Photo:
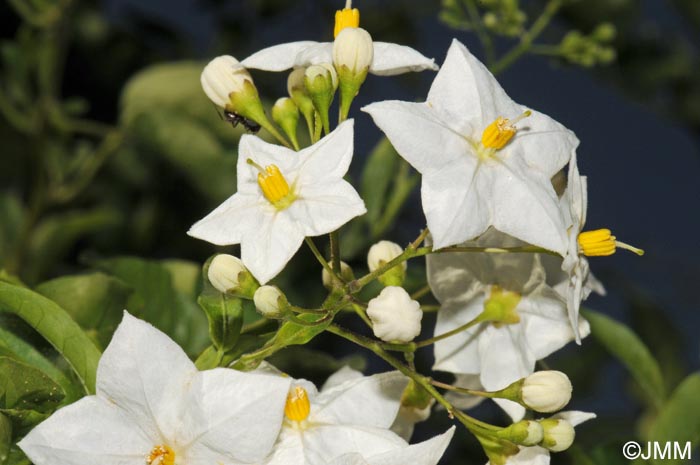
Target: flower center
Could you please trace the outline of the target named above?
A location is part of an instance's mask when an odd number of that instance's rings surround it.
[[[359,27],[360,19],[360,14],[358,9],[352,7],[352,0],[347,0],[345,8],[342,10],[337,10],[335,16],[335,20],[334,37],[337,37],[340,32],[344,29],[350,27],[356,28]]]
[[[484,148],[498,150],[502,148],[510,141],[517,131],[515,124],[527,117],[531,115],[531,111],[527,110],[519,116],[512,120],[503,117],[499,117],[487,127],[482,134],[481,143]]]
[[[152,450],[146,457],[146,465],[174,465],[175,459],[175,453],[169,446],[165,445],[156,445]]]
[[[302,386],[295,386],[290,389],[285,406],[285,415],[288,419],[299,422],[304,421],[309,416],[310,408],[310,403],[307,392]]]
[[[609,229],[599,229],[595,230],[582,232],[578,235],[579,252],[587,256],[608,256],[614,254],[617,248],[626,249],[640,256],[644,254],[643,250],[622,242],[616,240],[616,238]]]
[[[277,166],[275,165],[269,165],[264,168],[251,159],[247,159],[247,163],[257,168],[259,172],[257,180],[260,187],[265,197],[273,206],[279,210],[283,210],[290,206],[296,198],[289,185]]]
[[[505,325],[512,324],[516,324],[520,322],[520,317],[516,308],[521,299],[521,295],[515,292],[505,290],[495,284],[491,289],[491,293],[488,299],[484,300],[484,310],[480,316],[483,321],[491,322],[495,327],[499,328]]]

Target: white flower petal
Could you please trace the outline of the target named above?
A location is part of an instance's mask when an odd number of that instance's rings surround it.
[[[477,341],[482,337],[484,325],[477,326],[461,332],[451,337],[436,342],[434,346],[435,362],[432,369],[456,373],[479,373],[482,369],[480,361]],[[482,293],[465,302],[457,301],[446,301],[439,310],[435,329],[435,335],[439,335],[463,325],[472,320],[482,312],[485,297]]]
[[[496,404],[507,413],[514,423],[524,418],[526,412],[526,408],[517,403],[506,399],[493,399]]]
[[[327,182],[306,186],[300,190],[298,199],[284,212],[294,218],[305,236],[317,236],[334,231],[353,218],[365,214],[366,210],[364,203],[353,187],[343,179],[332,182]]]
[[[205,217],[193,225],[187,233],[191,236],[218,245],[228,245],[240,243],[246,231],[256,230],[264,219],[261,211],[266,208],[270,208],[259,195],[236,193],[225,201]]]
[[[456,428],[453,426],[442,434],[420,443],[408,446],[382,454],[367,458],[368,465],[403,465],[407,464],[416,465],[436,465],[442,456],[450,441]]]
[[[526,109],[511,100],[488,69],[468,51],[464,45],[455,39],[451,45],[444,63],[431,88],[427,99],[446,121],[461,120],[468,120],[479,134],[466,134],[480,139],[482,130],[500,116],[507,118],[516,118]]]
[[[281,211],[263,215],[258,212],[254,214],[260,221],[257,228],[244,231],[245,236],[241,241],[241,259],[252,274],[261,284],[265,284],[279,273],[300,247],[305,237],[303,230],[286,211]]]
[[[578,411],[566,411],[555,414],[551,418],[557,418],[566,420],[574,426],[577,426],[586,421],[597,418],[596,413]]]
[[[519,453],[509,457],[506,460],[506,465],[550,465],[550,454],[547,449],[537,446],[533,446],[531,447],[521,447]]]
[[[536,359],[543,359],[575,339],[568,317],[565,304],[552,289],[543,293],[522,298],[516,309],[521,315],[522,331],[530,349]]]
[[[315,454],[306,453],[308,465],[325,465],[334,458],[344,454],[355,452],[361,453],[365,458],[395,450],[408,444],[396,434],[386,429],[366,426],[334,425],[319,425],[304,436],[304,446]],[[321,461],[308,460],[313,456],[325,459]]]
[[[375,123],[387,136],[400,155],[410,163],[416,170],[425,175],[438,171],[446,164],[469,157],[471,148],[460,132],[450,130],[447,125],[428,104],[397,101],[384,101],[371,104],[361,109],[371,115]],[[471,163],[475,165],[475,159]]]
[[[354,120],[350,119],[342,123],[333,131],[315,144],[291,156],[299,158],[299,176],[296,181],[301,187],[311,184],[318,184],[320,180],[340,179],[346,174],[351,162],[353,154]]]
[[[97,375],[97,395],[119,406],[134,423],[140,426],[149,437],[174,438],[180,426],[186,405],[185,398],[188,387],[197,372],[196,368],[181,348],[166,335],[149,324],[124,312],[124,317],[98,364]]]
[[[484,397],[460,393],[453,391],[449,391],[445,394],[445,398],[455,407],[462,410],[468,410],[478,405],[486,399]],[[456,374],[454,383],[453,384],[458,387],[475,390],[483,390],[483,386],[480,381],[478,374]]]
[[[496,162],[490,167],[492,172],[491,184],[493,203],[493,226],[499,230],[529,243],[565,255],[568,248],[567,228],[558,205],[558,200],[549,179],[542,174],[523,166],[524,162],[516,157],[502,162]]]
[[[257,52],[243,60],[241,64],[247,68],[257,69],[276,72],[282,71],[297,66],[297,55],[308,48],[318,44],[318,42],[310,41],[300,41],[296,42],[281,44],[266,48]]]
[[[352,368],[346,365],[331,375],[322,386],[321,391],[325,391],[335,387],[341,385],[346,382],[359,379],[363,377],[363,374],[359,371]]]
[[[478,343],[480,357],[482,366],[481,381],[485,388],[490,391],[497,390],[507,387],[511,383],[532,373],[534,369],[536,361],[527,344],[517,325],[506,325],[499,328],[489,324],[484,331],[484,335],[479,338]]]
[[[471,157],[466,156],[460,160],[442,165],[439,170],[424,175],[421,190],[423,209],[432,235],[434,248],[438,249],[460,243],[475,238],[487,230],[491,221],[491,215],[488,209],[488,200],[484,195],[492,175]]]
[[[199,373],[188,401],[197,408],[189,410],[194,414],[188,417],[187,428],[191,435],[188,455],[196,458],[200,463],[228,463],[232,460],[247,463],[261,461],[267,456],[276,440],[282,423],[284,410],[291,379],[261,374],[242,373],[229,369],[215,369]]]
[[[256,136],[246,134],[242,136],[239,146],[239,155],[237,165],[237,185],[238,193],[252,194],[260,196],[262,192],[258,182],[259,169],[246,161],[249,159],[264,168],[270,165],[276,165],[291,187],[296,178],[302,165],[302,157],[305,152],[311,150],[315,145],[298,152],[276,144],[272,144],[263,140]]]
[[[425,70],[437,70],[438,68],[433,59],[429,59],[415,50],[409,47],[391,43],[379,42],[374,42],[374,56],[373,61],[370,67],[370,73],[383,76],[390,76],[413,71],[417,72]]]
[[[316,408],[312,413],[311,421],[322,423],[351,425],[366,427],[389,428],[394,421],[400,406],[400,397],[409,380],[398,372],[389,372],[350,380],[342,384],[321,392],[316,399]]]
[[[68,406],[61,408],[36,427],[17,444],[35,465],[83,465],[87,463],[98,463],[102,465],[121,465],[141,463],[154,446],[158,436],[151,436],[136,428],[117,406],[96,396],[88,396]]]
[[[325,42],[321,43],[314,43],[299,52],[295,58],[295,66],[300,67],[307,67],[314,64],[331,63],[333,62],[333,43],[329,42]]]

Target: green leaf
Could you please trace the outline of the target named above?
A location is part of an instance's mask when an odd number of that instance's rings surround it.
[[[97,365],[101,354],[94,344],[75,321],[71,319],[67,312],[54,302],[33,291],[0,281],[0,310],[7,311],[14,313],[24,320],[48,341],[66,360],[78,376],[86,392],[91,394],[95,392],[95,380]]]
[[[114,331],[122,319],[124,309],[133,290],[122,281],[102,273],[93,273],[82,275],[61,277],[43,283],[36,287],[37,292],[52,300],[64,308],[77,323],[92,336],[100,348],[104,349],[109,342]]]
[[[63,389],[66,396],[63,402],[68,403],[75,401],[83,395],[79,386],[75,383],[62,371],[46,358],[30,344],[25,341],[11,332],[0,327],[0,355],[4,355],[39,369],[46,374]]]
[[[183,284],[184,276],[173,277],[169,269],[173,269],[172,261],[167,267],[160,262],[133,257],[118,257],[110,259],[100,260],[93,263],[96,267],[128,284],[135,291],[128,300],[126,307],[131,314],[149,322],[170,336],[190,355],[199,353],[206,344],[206,319],[194,301],[194,297],[176,290],[175,284],[191,287],[191,285]]]
[[[55,410],[64,397],[63,390],[46,374],[31,366],[17,361],[8,357],[0,357],[0,403],[0,407],[4,410],[34,410],[41,413],[47,413]]]
[[[277,333],[270,342],[281,347],[292,345],[303,345],[309,342],[319,334],[326,330],[328,326],[333,322],[330,318],[322,323],[311,326],[302,325],[288,321],[283,323]],[[325,316],[313,314],[300,314],[296,318],[311,323],[321,320]]]
[[[5,464],[10,451],[11,446],[12,442],[12,426],[10,421],[4,414],[0,413],[0,465]]]
[[[700,373],[694,373],[686,378],[671,395],[660,411],[651,429],[649,440],[661,443],[671,442],[673,447],[676,442],[682,449],[690,441],[692,450],[700,443]],[[667,459],[663,460],[651,460],[656,464],[680,464],[685,462],[677,459]]]
[[[31,277],[30,281],[40,276],[53,264],[62,258],[77,240],[89,234],[104,230],[121,224],[121,214],[117,211],[110,208],[98,208],[91,210],[66,212],[47,217],[34,229],[31,238],[28,255],[25,261],[27,265],[24,275]]]
[[[367,224],[372,225],[378,221],[386,204],[389,189],[397,171],[399,162],[399,158],[395,150],[387,138],[383,138],[375,147],[370,154],[364,167],[361,183],[361,195],[365,203],[367,210],[365,217]]]
[[[666,392],[663,378],[657,361],[646,346],[633,331],[626,326],[600,313],[587,309],[580,312],[590,323],[592,336],[599,342],[614,356],[624,364],[649,399],[652,405],[659,409],[666,398]]]

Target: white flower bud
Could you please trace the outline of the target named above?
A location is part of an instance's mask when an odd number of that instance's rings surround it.
[[[333,62],[336,68],[340,72],[344,66],[351,74],[355,75],[366,74],[372,64],[374,48],[372,39],[369,33],[365,29],[348,27],[342,30],[335,39],[333,46]]]
[[[338,76],[336,71],[332,64],[328,63],[323,63],[316,65],[312,65],[307,68],[304,73],[306,87],[309,88],[309,82],[313,83],[317,77],[321,77],[325,80],[329,81],[330,87],[334,91],[338,88]]]
[[[374,271],[381,266],[397,257],[403,253],[403,249],[397,244],[393,242],[385,240],[383,240],[373,245],[372,245],[368,252],[367,261],[370,272]],[[399,266],[405,271],[407,267],[406,261]]]
[[[211,262],[209,266],[207,275],[210,282],[218,291],[225,293],[230,290],[235,289],[239,287],[239,275],[243,272],[248,272],[240,259],[234,256],[226,254],[218,254]]]
[[[540,444],[543,447],[553,452],[558,452],[566,450],[572,445],[575,438],[575,431],[573,425],[569,422],[563,419],[548,418],[539,421],[543,429],[543,438]]]
[[[567,405],[571,399],[572,391],[572,385],[567,375],[559,371],[548,370],[536,372],[524,379],[521,390],[521,398],[524,405],[533,410],[546,413],[558,411]]]
[[[517,444],[527,446],[533,446],[539,444],[543,439],[544,430],[542,426],[539,422],[532,420],[521,420],[501,430],[497,433],[498,437],[502,438]]]
[[[269,285],[265,285],[258,288],[253,297],[254,304],[258,312],[268,318],[273,318],[279,316],[287,305],[287,301],[285,296],[277,287]]]
[[[296,68],[289,74],[287,82],[287,88],[289,96],[293,96],[295,92],[300,91],[305,92],[305,68]]]
[[[355,278],[351,267],[345,262],[341,260],[340,265],[341,270],[340,275],[345,281],[350,281]],[[333,289],[333,281],[331,276],[324,266],[322,270],[322,282],[324,286],[328,289]],[[332,269],[332,263],[329,262],[329,264]]]
[[[225,108],[230,104],[230,93],[243,91],[245,82],[247,81],[253,84],[252,78],[246,69],[232,56],[225,55],[215,58],[206,65],[201,75],[201,84],[206,95],[219,107]]]
[[[379,296],[369,301],[367,313],[372,322],[374,335],[379,339],[389,342],[409,342],[419,335],[421,328],[421,321],[423,314],[417,301],[411,299],[409,295],[403,288],[395,286],[388,286],[382,290]]]
[[[541,442],[544,436],[544,431],[542,425],[535,421],[526,420],[527,424],[527,434],[526,438],[522,440],[521,444],[527,446],[533,446]]]

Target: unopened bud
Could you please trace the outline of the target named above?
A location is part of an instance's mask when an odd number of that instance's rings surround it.
[[[536,411],[548,413],[560,410],[568,404],[571,398],[572,392],[572,385],[568,377],[560,371],[548,370],[536,372],[524,379],[521,390],[521,396],[522,404],[526,407]]]
[[[354,278],[354,274],[352,269],[346,262],[342,261],[340,263],[340,277],[346,282],[352,281]],[[324,266],[322,273],[322,282],[324,287],[330,290],[334,288],[333,282],[333,278]],[[333,265],[329,262],[331,269],[333,269]]]
[[[538,422],[533,420],[523,420],[509,426],[501,430],[497,433],[498,437],[502,438],[523,446],[533,446],[539,444],[543,439],[543,435],[544,433],[542,425]]]
[[[539,445],[551,451],[556,452],[564,451],[572,445],[575,438],[575,431],[573,425],[569,422],[563,419],[547,418],[549,419],[540,420],[539,422],[543,429],[543,438]]]
[[[321,117],[322,124],[326,133],[330,132],[328,115],[338,83],[337,73],[331,64],[311,65],[306,69],[304,79],[306,89],[316,109]]]
[[[340,113],[343,120],[347,117],[351,103],[365,80],[373,60],[374,46],[370,34],[362,28],[347,27],[340,32],[333,43],[333,63],[338,73],[340,93]]]
[[[369,250],[367,258],[368,268],[372,272],[394,259],[403,253],[403,249],[396,243],[384,240],[373,245]],[[407,266],[405,261],[400,264],[393,267],[385,272],[378,278],[380,282],[386,286],[400,286],[404,283]]]
[[[236,290],[239,286],[239,278],[241,274],[248,272],[240,259],[234,256],[225,254],[218,254],[211,262],[209,266],[207,275],[210,282],[219,292],[225,293],[231,290]]]
[[[299,116],[299,110],[293,99],[284,96],[276,101],[272,108],[272,115],[273,121],[281,127],[285,133],[295,146],[298,146],[297,137],[297,127]]]
[[[224,55],[213,59],[206,65],[201,75],[201,84],[206,95],[218,106],[224,108],[230,105],[230,95],[235,92],[243,92],[246,83],[253,84],[252,78],[247,70],[232,56]]]
[[[409,295],[403,288],[396,286],[388,286],[383,289],[379,296],[369,301],[367,309],[367,313],[372,323],[374,335],[383,341],[404,343],[412,341],[421,332],[421,322],[423,314],[417,301],[411,299]]]
[[[276,286],[268,285],[263,285],[254,294],[253,299],[256,310],[266,318],[275,318],[281,316],[281,315],[288,304],[286,297]]]
[[[315,111],[314,104],[305,86],[305,68],[295,68],[288,77],[287,86],[289,95],[297,106],[300,112],[304,117],[310,129],[313,128]]]

